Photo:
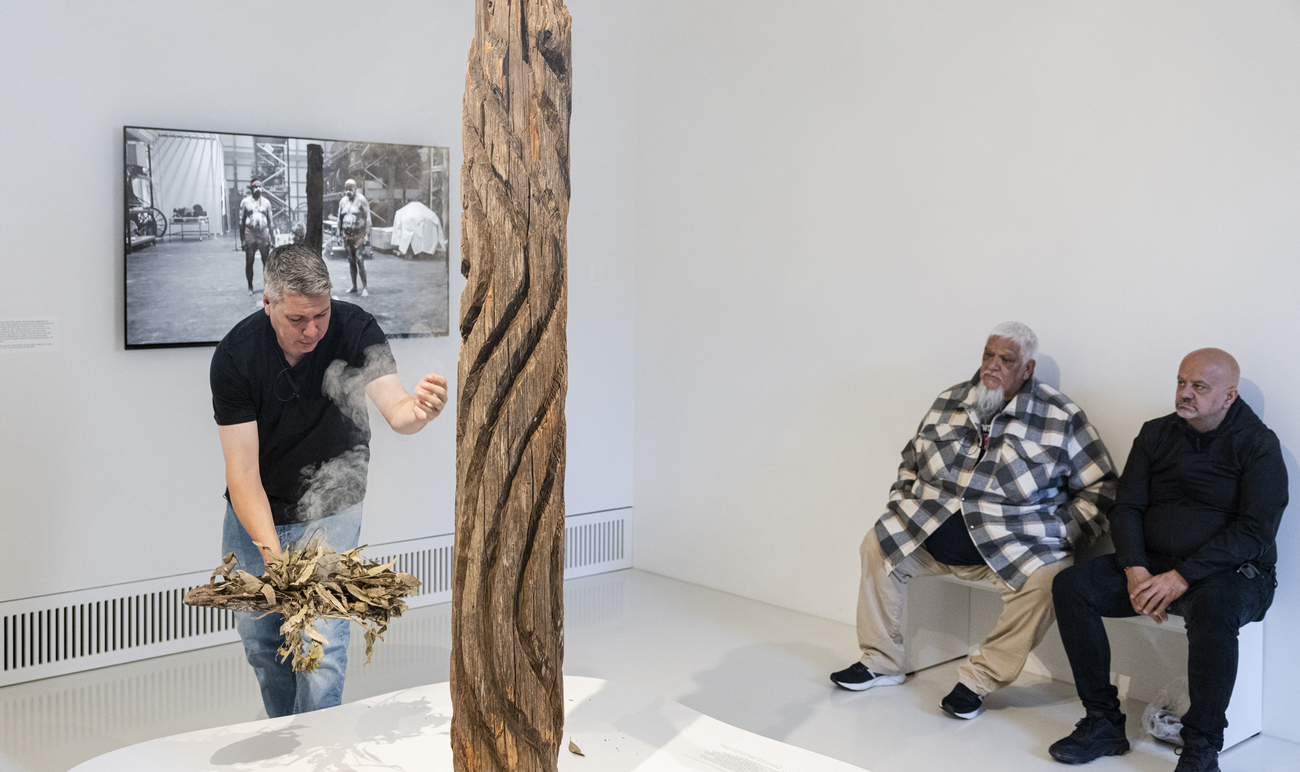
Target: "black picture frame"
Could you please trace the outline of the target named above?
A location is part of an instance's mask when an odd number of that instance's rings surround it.
[[[214,346],[237,322],[262,308],[261,264],[265,250],[254,250],[252,292],[248,289],[247,252],[241,246],[241,202],[248,196],[251,178],[263,178],[261,196],[270,202],[270,246],[312,242],[307,231],[309,145],[321,146],[323,182],[319,205],[323,220],[319,242],[334,285],[333,298],[358,304],[374,315],[389,338],[445,336],[449,333],[450,153],[447,147],[127,126],[123,128],[124,199],[123,209],[125,349]],[[356,181],[357,195],[368,199],[372,225],[351,261],[336,219],[346,180]],[[352,294],[354,261],[364,270],[365,284]]]

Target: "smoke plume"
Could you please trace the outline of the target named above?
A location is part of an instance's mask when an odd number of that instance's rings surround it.
[[[369,456],[368,441],[370,436],[368,407],[365,387],[376,378],[395,372],[396,368],[390,349],[386,344],[376,344],[366,349],[364,363],[361,367],[350,367],[344,360],[334,360],[327,368],[323,382],[323,392],[355,426],[358,432],[358,444],[350,450],[320,464],[304,467],[301,472],[307,489],[298,504],[299,518],[308,521],[335,514],[345,508],[361,501],[365,494]]]
[[[336,403],[341,411],[361,430],[365,441],[369,439],[368,407],[365,388],[372,380],[396,371],[394,359],[387,344],[375,344],[364,351],[364,364],[360,367],[349,367],[344,360],[334,360],[327,368],[323,382],[323,393]]]

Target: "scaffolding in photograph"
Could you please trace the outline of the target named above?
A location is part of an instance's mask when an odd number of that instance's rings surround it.
[[[228,182],[239,195],[230,213],[232,227],[239,228],[238,201],[248,194],[249,186],[253,177],[262,181],[262,194],[271,204],[271,228],[281,240],[292,234],[296,239],[305,226],[306,210],[305,189],[307,140],[277,137],[253,136],[250,146],[227,145],[227,152],[232,154],[232,161],[227,164]],[[233,160],[243,155],[243,162]]]
[[[255,138],[253,168],[257,170],[262,186],[262,195],[268,198],[272,206],[271,225],[274,234],[278,222],[282,227],[278,230],[287,231],[292,229],[292,206],[290,202],[292,187],[290,183],[291,167],[289,156],[289,141],[285,139]]]

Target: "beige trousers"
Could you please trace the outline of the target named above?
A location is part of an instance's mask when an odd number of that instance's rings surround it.
[[[903,619],[908,583],[913,578],[930,575],[951,574],[962,580],[991,582],[1001,589],[1003,609],[991,634],[980,644],[978,652],[968,657],[959,668],[959,681],[977,694],[986,695],[1009,684],[1018,677],[1032,649],[1040,643],[1054,620],[1051,589],[1054,576],[1072,563],[1072,557],[1041,567],[1032,574],[1020,590],[1014,590],[987,566],[951,566],[937,562],[923,549],[915,550],[890,573],[873,529],[868,532],[861,546],[862,576],[857,609],[857,631],[862,663],[874,672],[886,675],[902,675],[905,665]]]

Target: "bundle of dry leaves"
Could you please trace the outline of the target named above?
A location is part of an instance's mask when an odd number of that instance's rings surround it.
[[[289,549],[279,557],[266,554],[266,572],[260,578],[238,568],[234,552],[226,555],[221,566],[214,571],[209,584],[193,588],[184,599],[185,604],[248,612],[281,613],[285,618],[280,630],[285,640],[278,652],[282,661],[292,654],[292,670],[313,672],[323,657],[323,644],[329,642],[314,628],[317,618],[348,618],[366,627],[366,656],[369,663],[376,639],[381,640],[391,618],[399,616],[408,608],[401,597],[413,595],[421,583],[411,574],[392,571],[395,561],[385,564],[359,557],[360,547],[339,553],[317,540],[297,549]]]

